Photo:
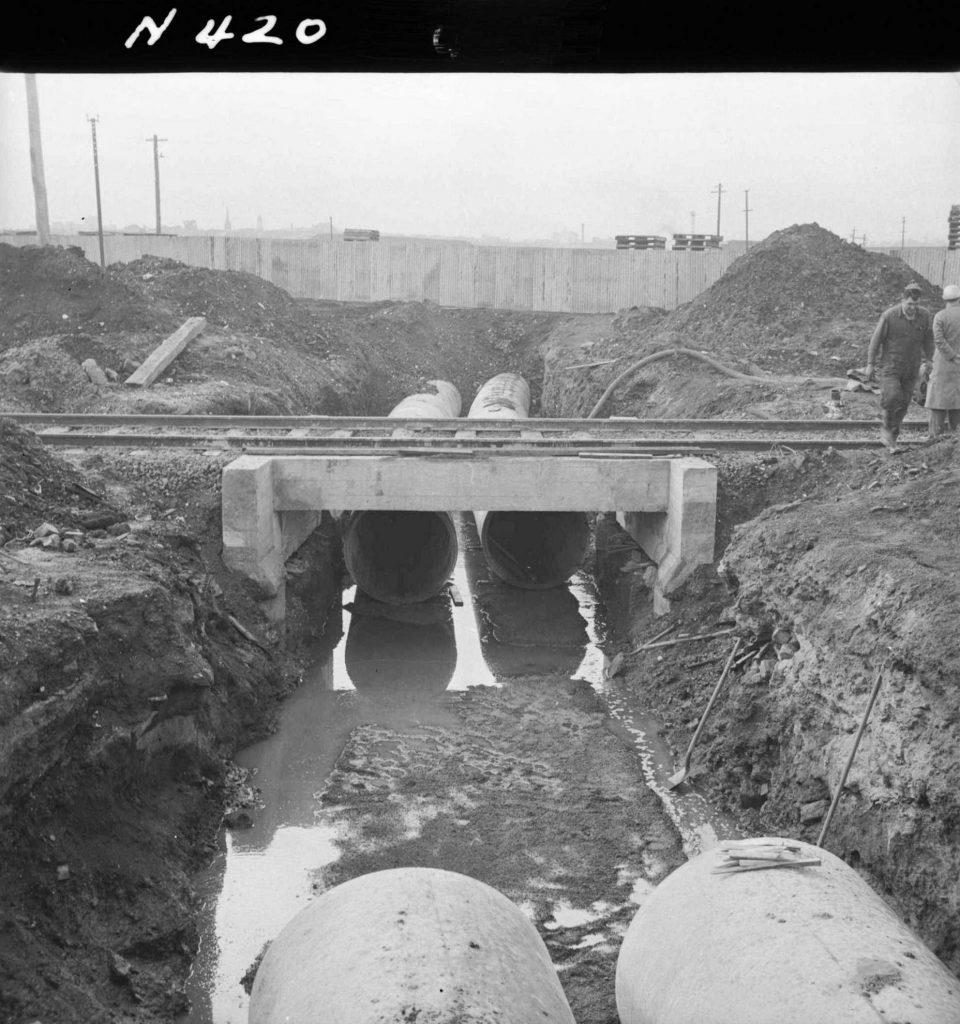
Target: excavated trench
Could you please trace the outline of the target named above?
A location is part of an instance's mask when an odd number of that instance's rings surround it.
[[[759,456],[719,457],[717,565],[702,567],[655,615],[650,563],[608,517],[590,517],[592,546],[572,586],[524,591],[486,570],[472,521],[443,601],[411,603],[401,621],[343,585],[341,529],[329,516],[287,564],[288,616],[285,637],[258,616],[257,598],[220,561],[219,478],[227,455],[73,452],[87,496],[45,467],[42,451],[0,431],[25,479],[13,505],[31,515],[29,529],[60,514],[86,546],[75,556],[4,533],[0,565],[0,699],[0,1022],[242,1020],[246,979],[263,943],[300,904],[331,885],[386,866],[453,866],[509,895],[543,935],[579,1024],[612,1024],[615,956],[639,904],[690,855],[732,835],[782,835],[813,843],[823,827],[878,672],[882,685],[823,843],[864,878],[955,974],[960,972],[960,659],[955,639],[960,577],[956,519],[960,490],[956,439],[890,459],[876,451],[808,454],[781,447]],[[613,395],[609,414],[815,416],[821,397],[662,363]],[[569,326],[575,344],[540,352],[550,325],[537,321],[534,344],[517,331],[526,373],[539,353],[547,365],[538,398],[543,415],[584,415],[615,373],[604,365],[645,350],[604,318]],[[774,359],[782,347],[795,371],[827,373],[858,325],[816,341],[803,322],[778,331],[763,310],[747,357],[731,348],[725,360]],[[448,328],[445,310],[390,304],[349,313],[388,335],[382,357],[411,362],[398,340]],[[332,413],[380,411],[395,394],[367,355],[324,384]],[[316,335],[307,328],[297,360],[243,337],[216,373],[248,361],[279,381],[287,364],[314,380],[307,354]],[[667,790],[734,641],[731,629],[745,645],[702,735],[687,784]],[[41,376],[67,367],[76,392],[92,402],[77,362],[16,355],[44,403],[64,387]],[[765,274],[790,262],[759,245],[740,276],[747,297],[766,295]],[[831,281],[859,279],[866,255],[838,244]],[[871,286],[882,299],[899,269],[888,259]],[[252,390],[240,384],[216,400],[253,408]],[[109,494],[124,513],[82,526],[105,511],[90,494]],[[174,385],[144,398],[165,412],[179,399]],[[798,253],[816,233],[802,229],[784,238]],[[670,322],[710,314],[710,296]],[[487,325],[488,311],[458,311],[458,321]],[[745,336],[694,324],[704,338]],[[802,319],[808,306],[783,299],[785,313]],[[504,367],[491,356],[472,384]],[[217,358],[233,335],[204,341]],[[185,371],[198,370],[200,345],[183,359]],[[277,386],[278,412],[297,404]],[[777,302],[804,276],[791,270]],[[848,396],[870,416],[875,398]],[[263,310],[274,297],[229,306]],[[209,410],[210,395],[182,398]]]
[[[359,850],[392,865],[402,847],[422,843],[428,823],[439,834],[461,834],[469,826],[464,818],[443,824],[451,798],[457,799],[455,780],[441,776],[441,788],[404,807],[399,824],[390,825],[396,809],[386,802],[379,811],[385,821],[359,823],[330,793],[343,784],[373,793],[389,779],[406,777],[406,759],[396,751],[421,740],[424,733],[441,734],[494,780],[501,774],[483,727],[471,714],[470,691],[509,693],[534,679],[545,681],[546,700],[556,704],[565,684],[585,684],[596,702],[594,723],[635,758],[646,785],[656,792],[688,855],[740,833],[732,817],[712,808],[698,791],[670,792],[664,784],[673,767],[670,751],[660,735],[660,724],[608,670],[605,612],[592,575],[579,573],[561,587],[517,589],[490,568],[471,515],[456,516],[459,553],[449,591],[429,602],[387,605],[351,588],[344,593],[344,614],[325,624],[325,639],[313,645],[313,660],[296,692],[285,702],[276,733],[236,755],[257,796],[221,830],[218,855],[196,882],[203,899],[199,949],[189,988],[192,1006],[189,1024],[225,1024],[246,1019],[250,971],[264,947],[292,917],[328,886],[332,875]],[[575,888],[511,875],[507,883],[514,895],[530,885],[548,890],[531,914],[562,934],[550,939],[554,952],[570,958],[582,944],[609,943],[610,906],[577,907]],[[461,873],[476,870],[471,855],[447,838],[443,855],[414,860]],[[557,837],[540,837],[537,844],[571,873],[591,870],[591,864],[570,856]],[[633,879],[630,897],[618,909],[624,917],[651,890],[657,870]],[[373,756],[353,754],[350,738],[372,732],[387,749]],[[543,751],[566,741],[561,729],[543,744]],[[521,765],[520,749],[503,755]],[[597,985],[577,980],[584,993]]]
[[[461,516],[461,563],[445,601],[409,606],[399,622],[363,595],[340,592],[341,555],[336,524],[328,520],[288,563],[288,649],[313,640],[312,670],[293,691],[278,670],[276,637],[231,625],[231,617],[254,623],[253,605],[232,594],[229,616],[215,595],[230,578],[216,563],[216,490],[203,478],[205,541],[198,548],[183,526],[135,522],[116,564],[115,585],[77,565],[69,588],[45,585],[36,603],[23,594],[21,684],[34,701],[31,722],[7,762],[5,806],[32,808],[11,818],[0,872],[12,909],[1,938],[7,979],[21,987],[30,963],[34,989],[14,988],[9,1020],[58,1011],[64,1020],[92,1019],[107,1005],[131,1020],[166,1019],[241,1021],[244,976],[283,914],[330,885],[381,867],[423,863],[458,868],[499,888],[525,909],[545,936],[579,1023],[612,1020],[612,970],[620,939],[643,897],[688,855],[731,836],[772,833],[814,840],[872,680],[877,628],[884,623],[898,651],[825,845],[853,865],[956,971],[956,765],[949,738],[956,722],[955,664],[931,651],[925,590],[904,568],[868,569],[867,538],[852,548],[840,525],[851,520],[852,461],[833,455],[800,458],[789,455],[721,463],[719,542],[725,559],[698,572],[661,616],[653,615],[650,564],[608,516],[597,517],[587,574],[570,586],[532,592],[509,586],[486,566],[472,520]],[[735,672],[703,737],[689,783],[676,793],[666,788],[728,651],[730,637],[690,638],[736,627],[758,654]],[[928,471],[905,475],[900,489],[933,492],[946,516],[956,493],[952,448],[924,454]],[[177,571],[144,589],[121,570],[160,549],[177,554]],[[817,530],[796,518],[816,486],[835,489],[842,480],[847,498],[816,510]],[[19,578],[45,577],[56,556],[35,548],[17,552]],[[630,653],[668,628],[685,643]],[[903,606],[920,615],[908,636],[890,626]],[[100,950],[101,977],[89,983],[90,949]],[[224,777],[221,757],[235,751],[241,768]],[[275,721],[281,726],[257,748],[247,745]],[[932,551],[918,520],[912,545]],[[946,571],[929,568],[942,591],[949,598]],[[215,826],[225,801],[231,808],[219,833]],[[258,871],[284,889],[272,894]]]

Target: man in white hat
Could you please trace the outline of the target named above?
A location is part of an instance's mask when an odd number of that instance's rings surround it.
[[[953,284],[946,286],[941,294],[946,306],[933,317],[933,332],[935,347],[933,366],[928,385],[925,405],[929,412],[929,434],[931,438],[938,438],[946,429],[952,431],[960,427],[960,286]]]
[[[934,350],[930,311],[918,304],[924,290],[914,281],[904,287],[900,303],[884,311],[880,318],[869,343],[866,370],[867,379],[873,378],[875,365],[880,364],[880,403],[882,416],[881,441],[891,453],[900,452],[897,441],[902,422],[912,400],[922,366],[925,373],[929,372]]]

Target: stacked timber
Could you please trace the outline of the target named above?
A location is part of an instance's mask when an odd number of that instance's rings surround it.
[[[343,241],[380,241],[380,234],[378,230],[366,229],[345,229],[343,235]]]
[[[948,249],[953,250],[960,247],[960,205],[955,204],[951,208],[950,214],[948,220]]]
[[[631,235],[615,235],[617,249],[654,249],[665,250],[666,236]]]
[[[723,239],[722,235],[697,234],[674,234],[672,249],[676,251],[704,251],[708,249],[719,249]]]

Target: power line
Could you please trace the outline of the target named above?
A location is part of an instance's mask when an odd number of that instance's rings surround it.
[[[35,74],[25,74],[31,168],[33,184],[38,241],[39,245],[48,245],[50,241],[50,231],[39,116],[39,107]]]
[[[87,115],[87,120],[91,123],[93,150],[98,229],[100,261],[101,267],[105,269],[105,261],[101,203],[98,157],[96,129],[96,124],[99,119],[97,115],[91,116]]]

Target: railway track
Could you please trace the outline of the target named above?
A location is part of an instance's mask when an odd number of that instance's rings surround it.
[[[644,419],[621,417],[602,419],[408,419],[388,417],[162,415],[37,413],[2,414],[34,431],[45,444],[64,447],[176,447],[207,450],[233,450],[263,454],[456,454],[573,456],[695,454],[729,451],[765,451],[776,447],[797,450],[879,447],[877,420]],[[918,420],[904,423],[904,431],[917,433],[915,440],[906,436],[900,441],[904,447],[922,445],[927,423]]]

